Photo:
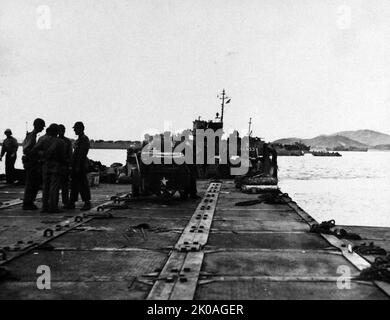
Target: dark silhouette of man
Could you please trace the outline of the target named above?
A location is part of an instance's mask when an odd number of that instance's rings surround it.
[[[84,133],[85,128],[83,122],[76,122],[73,128],[75,133],[78,137],[74,144],[74,147],[72,159],[71,180],[71,188],[69,204],[64,208],[71,209],[75,209],[75,204],[78,200],[78,194],[80,193],[81,198],[85,205],[80,210],[91,210],[91,202],[90,204],[91,197],[89,184],[87,176],[88,166],[88,160],[87,156],[89,149],[90,145],[88,137]]]
[[[65,145],[65,160],[63,165],[61,169],[61,182],[60,187],[62,199],[63,206],[67,206],[69,202],[69,180],[71,164],[73,151],[72,143],[70,139],[66,137],[65,136],[65,132],[66,130],[64,125],[60,124],[59,127],[59,138],[63,140]]]
[[[31,151],[32,154],[39,153],[42,164],[42,212],[57,213],[61,212],[58,207],[59,190],[61,182],[61,171],[65,161],[65,142],[58,137],[59,131],[59,126],[56,124],[52,124],[47,128],[45,136],[41,137]]]
[[[6,139],[4,139],[2,146],[0,157],[0,161],[2,161],[3,156],[5,155],[5,167],[6,179],[6,183],[11,184],[15,181],[15,169],[14,165],[17,157],[18,144],[17,140],[13,137],[12,136],[12,132],[10,129],[6,129],[4,132],[5,136],[6,134]]]
[[[40,186],[41,180],[41,167],[39,161],[39,155],[35,153],[35,154],[30,152],[36,144],[37,134],[43,131],[45,124],[44,120],[38,118],[35,119],[33,124],[34,128],[32,132],[27,133],[25,138],[22,144],[23,148],[23,154],[22,161],[24,166],[26,177],[24,194],[23,205],[23,210],[34,210],[38,209],[34,203]]]
[[[180,141],[177,141],[175,145],[175,149],[179,144],[184,143],[185,147],[189,147],[192,151],[192,159],[191,163],[187,163],[187,166],[189,170],[189,194],[192,199],[199,199],[200,197],[197,193],[197,180],[198,176],[196,164],[196,155],[195,140],[191,143],[189,139],[188,140],[188,136],[184,131],[180,137]],[[185,148],[182,153],[185,155]]]

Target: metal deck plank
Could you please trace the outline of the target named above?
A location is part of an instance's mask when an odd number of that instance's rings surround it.
[[[213,218],[218,199],[218,194],[221,188],[221,183],[212,183],[208,187],[205,194],[195,210],[183,232],[175,245],[175,251],[172,252],[158,278],[155,282],[147,298],[149,300],[186,299],[186,300],[193,299],[196,290],[199,274],[203,261],[204,254],[203,249],[208,240],[208,236]],[[190,252],[193,250],[198,252]]]

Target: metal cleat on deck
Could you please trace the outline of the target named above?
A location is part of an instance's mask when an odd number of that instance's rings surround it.
[[[177,250],[181,252],[189,252],[200,251],[201,249],[201,245],[197,242],[192,242],[194,243],[181,244],[176,247]]]
[[[46,237],[52,237],[54,235],[54,231],[52,229],[48,228],[49,229],[45,229],[43,233],[43,236]]]

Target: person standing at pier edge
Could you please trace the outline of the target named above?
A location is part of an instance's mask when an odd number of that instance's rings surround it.
[[[4,139],[2,146],[0,157],[0,161],[2,161],[3,156],[6,155],[5,160],[6,183],[11,184],[14,182],[15,178],[15,170],[14,166],[16,159],[17,154],[18,144],[17,140],[13,137],[12,136],[12,132],[10,129],[6,129],[4,132],[5,136],[6,134],[6,139]]]
[[[31,149],[32,150],[36,143],[37,134],[41,132],[45,128],[45,123],[43,119],[39,118],[35,119],[33,124],[34,128],[32,132],[28,133],[22,144],[23,148],[23,154],[22,160],[25,170],[26,177],[24,194],[23,205],[23,210],[36,210],[37,208],[34,203],[38,192],[41,181],[41,169],[39,161],[39,155],[31,153]]]
[[[61,171],[61,182],[60,187],[62,199],[63,206],[67,206],[69,202],[69,177],[73,150],[72,149],[72,143],[70,139],[64,136],[66,130],[64,125],[60,124],[59,127],[59,138],[63,140],[65,144],[65,160],[62,166]]]
[[[42,162],[42,178],[43,182],[42,187],[42,212],[57,213],[61,212],[58,208],[58,204],[59,190],[62,179],[61,172],[65,162],[65,142],[58,137],[59,131],[59,126],[56,124],[52,124],[47,128],[45,136],[41,137],[31,151],[31,154],[39,154]]]
[[[75,209],[75,203],[78,199],[78,194],[80,193],[82,201],[84,202],[84,206],[80,210],[91,210],[91,205],[90,200],[91,198],[89,184],[87,176],[88,162],[87,156],[89,149],[90,145],[88,137],[84,133],[85,128],[83,122],[76,122],[73,127],[75,132],[78,137],[74,144],[74,149],[72,158],[71,181],[71,187],[70,200],[68,204],[64,208],[71,209]]]

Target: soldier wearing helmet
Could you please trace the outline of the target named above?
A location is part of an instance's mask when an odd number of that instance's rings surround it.
[[[88,160],[87,156],[90,146],[89,139],[84,133],[84,124],[81,122],[76,122],[73,127],[75,133],[78,137],[74,144],[74,149],[72,158],[71,181],[71,186],[70,199],[68,205],[64,208],[71,209],[75,209],[75,202],[78,201],[78,194],[80,193],[81,198],[85,205],[80,210],[89,210],[91,207],[90,199],[91,199],[89,184],[87,176],[88,170]]]
[[[66,129],[64,125],[60,124],[59,125],[59,138],[63,140],[65,144],[65,161],[63,164],[61,171],[61,183],[60,188],[61,190],[62,202],[64,206],[68,205],[69,201],[69,182],[71,163],[73,151],[72,141],[69,138],[65,137],[65,133]]]
[[[45,123],[43,119],[38,118],[35,119],[33,124],[34,128],[33,131],[27,133],[25,138],[22,144],[23,150],[23,155],[22,159],[25,170],[26,178],[24,194],[23,205],[23,210],[36,210],[37,208],[34,203],[38,192],[41,181],[41,169],[39,161],[39,155],[31,152],[33,148],[37,142],[37,134],[43,131],[45,127]]]
[[[47,128],[46,133],[43,137],[41,137],[31,151],[32,154],[39,154],[42,165],[42,212],[56,213],[60,212],[58,206],[59,190],[61,182],[61,172],[66,160],[65,153],[65,144],[63,140],[58,137],[59,131],[59,126],[53,123]]]
[[[6,182],[10,184],[14,183],[15,177],[15,169],[14,165],[16,160],[18,147],[18,143],[16,139],[12,136],[12,132],[10,129],[6,129],[4,132],[5,136],[6,134],[6,139],[4,139],[2,146],[0,157],[0,161],[1,161],[5,154],[5,164]]]

